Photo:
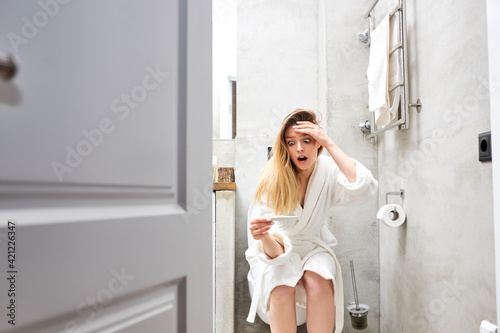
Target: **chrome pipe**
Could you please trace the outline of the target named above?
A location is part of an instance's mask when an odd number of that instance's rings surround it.
[[[393,91],[399,87],[404,86],[404,82],[397,82],[397,83],[390,87],[388,91],[389,93],[389,94],[393,92]]]
[[[371,16],[371,13],[374,8],[377,4],[379,0],[376,0],[371,6],[367,13],[366,12],[365,18],[369,18],[367,17]]]
[[[394,127],[399,126],[404,124],[404,119],[399,119],[398,121],[392,124],[386,126],[382,128],[377,130],[366,136],[367,139],[370,138],[376,137],[377,135],[386,131]],[[372,130],[374,126],[371,126]]]
[[[409,127],[409,97],[408,99],[409,93],[408,70],[408,55],[406,25],[406,4],[405,0],[399,0],[401,10],[400,15],[400,32],[401,42],[403,46],[402,51],[400,54],[403,74],[402,79],[404,83],[403,92],[401,96],[401,118],[404,119],[404,124],[399,128],[404,129],[408,129]]]
[[[392,54],[398,50],[399,49],[403,47],[401,43],[397,45],[392,49],[391,49],[389,53],[389,57],[393,55]]]

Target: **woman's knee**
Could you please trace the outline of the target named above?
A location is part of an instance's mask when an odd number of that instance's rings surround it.
[[[271,299],[272,302],[279,303],[284,303],[292,301],[295,301],[295,289],[296,288],[282,285],[274,288],[270,295]]]
[[[328,295],[333,293],[332,281],[324,278],[316,273],[309,271],[305,271],[303,278],[303,283],[305,288],[308,295]]]

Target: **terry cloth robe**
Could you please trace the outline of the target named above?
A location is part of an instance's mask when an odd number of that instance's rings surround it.
[[[336,307],[336,332],[341,332],[343,327],[344,311],[342,274],[340,265],[334,253],[333,248],[337,243],[336,239],[326,226],[327,219],[331,214],[332,207],[336,205],[355,205],[365,202],[376,193],[378,183],[373,177],[370,171],[360,163],[352,159],[356,165],[356,181],[351,184],[330,156],[320,155],[308,183],[303,207],[298,204],[296,210],[286,215],[294,215],[298,217],[297,223],[275,223],[268,232],[284,246],[284,253],[273,259],[264,254],[261,241],[255,241],[249,233],[249,247],[245,254],[250,267],[249,280],[253,287],[252,301],[247,321],[254,322],[256,313],[261,317],[269,315],[269,300],[271,291],[276,287],[282,285],[296,287],[296,304],[305,308],[306,304],[306,293],[303,285],[299,282],[306,270],[312,271],[327,279],[332,280],[334,288],[334,299]],[[275,215],[272,210],[265,202],[251,203],[248,214],[248,222],[255,218]]]

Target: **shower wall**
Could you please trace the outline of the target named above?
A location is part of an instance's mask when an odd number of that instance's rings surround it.
[[[407,214],[407,222],[397,229],[380,225],[381,332],[478,332],[481,319],[496,321],[493,216],[491,162],[478,162],[478,134],[490,130],[486,13],[485,1],[455,1],[407,0],[409,63],[409,74],[411,82],[410,102],[422,99],[423,110],[419,115],[412,108],[410,118],[410,129],[406,131],[387,132],[378,137],[379,205],[385,202],[384,192],[405,188],[406,192],[403,206]],[[381,0],[377,8],[377,19],[390,7],[394,4]],[[390,200],[399,203],[399,197]]]
[[[245,321],[250,305],[250,299],[246,277],[249,268],[244,256],[247,245],[247,210],[257,183],[259,174],[267,159],[267,150],[272,144],[283,117],[296,108],[308,108],[320,112],[323,118],[321,125],[346,153],[362,162],[377,176],[377,146],[364,139],[356,124],[367,118],[367,92],[365,75],[368,57],[367,46],[358,41],[356,34],[368,27],[363,15],[371,1],[366,0],[349,3],[320,0],[311,1],[291,0],[248,0],[238,2],[238,95],[237,136],[235,141],[236,213],[236,332],[269,332],[269,327],[259,320],[253,325]],[[378,207],[377,198],[359,207],[338,208],[328,225],[339,241],[336,252],[343,269],[345,302],[344,307],[353,299],[348,259],[354,259],[359,296],[362,302],[370,305],[369,327],[365,333],[379,332],[379,228],[375,218]],[[346,313],[344,332],[357,332],[350,327],[350,319]],[[306,327],[300,327],[298,332],[306,332]]]

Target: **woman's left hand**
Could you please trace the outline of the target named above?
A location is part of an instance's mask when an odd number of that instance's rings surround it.
[[[296,125],[292,127],[296,132],[310,135],[314,139],[321,145],[326,148],[330,144],[334,141],[316,124],[312,123],[308,121],[298,121]]]

